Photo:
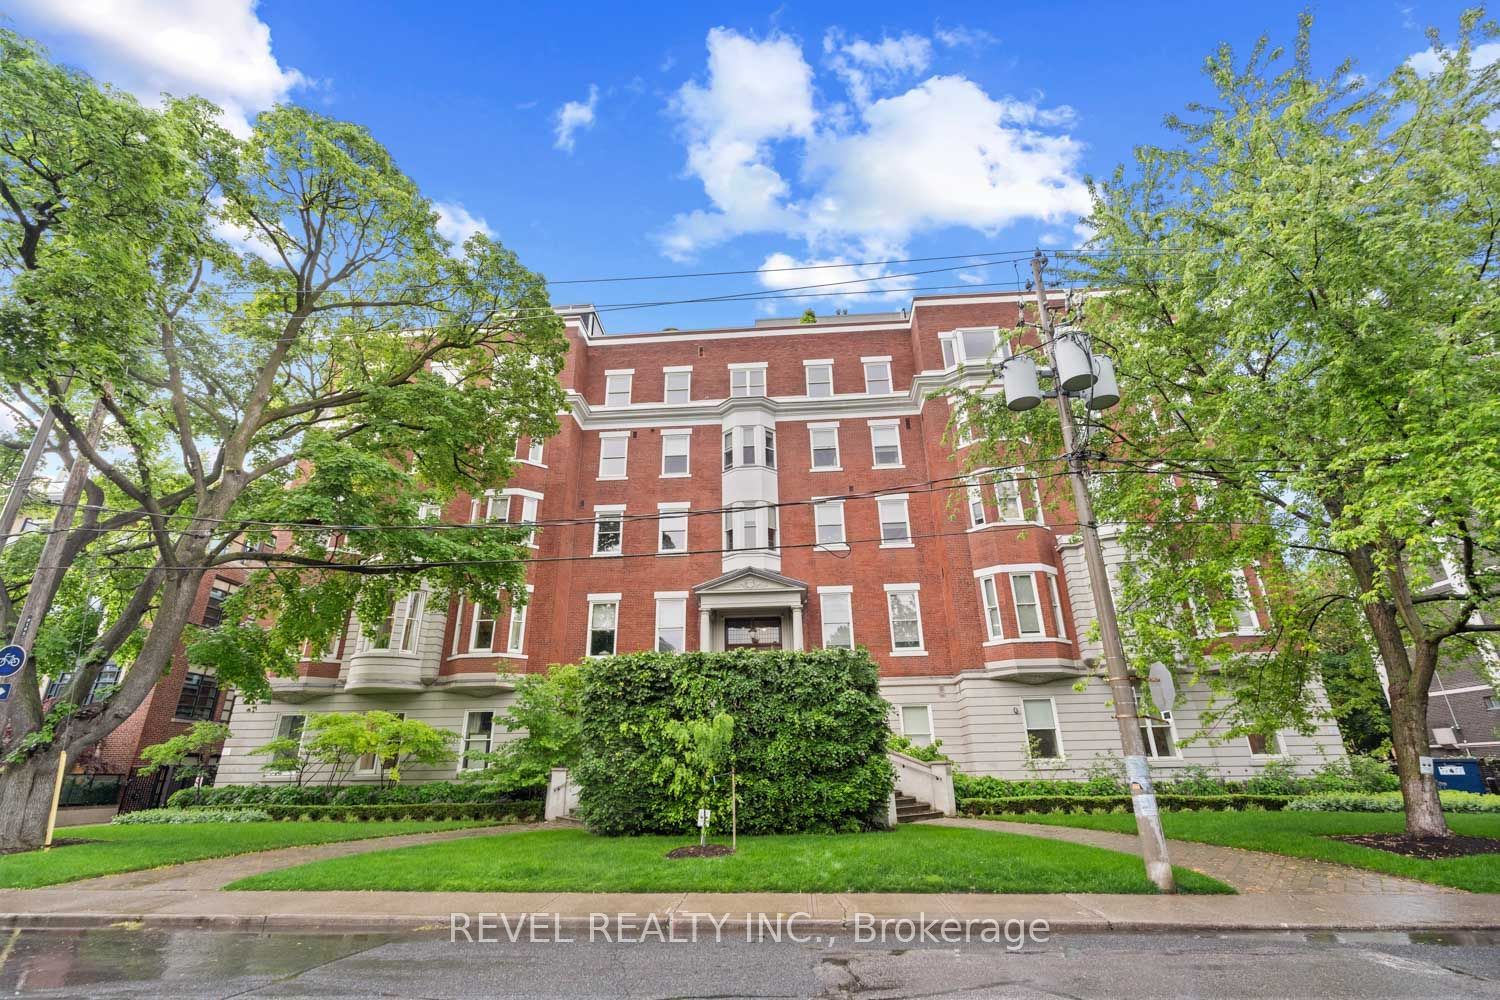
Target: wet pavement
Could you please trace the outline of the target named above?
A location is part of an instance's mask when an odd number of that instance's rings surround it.
[[[1122,997],[1494,997],[1500,994],[1500,936],[1491,932],[1173,935],[1163,934],[1053,934],[1043,940],[934,945],[815,940],[747,941],[741,932],[716,943],[678,944],[580,940],[574,943],[452,943],[447,936],[292,935],[114,929],[91,931],[17,931],[0,934],[0,989],[12,995],[47,997],[441,997]]]

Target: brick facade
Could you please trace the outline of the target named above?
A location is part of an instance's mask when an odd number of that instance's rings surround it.
[[[952,392],[983,385],[1017,334],[1020,296],[986,294],[916,299],[909,312],[727,329],[606,336],[589,308],[564,309],[570,347],[562,379],[573,405],[536,463],[521,462],[510,485],[509,519],[523,520],[528,497],[540,524],[521,648],[505,653],[511,622],[504,610],[479,629],[489,648],[474,649],[474,607],[423,608],[408,650],[373,649],[355,625],[333,659],[302,664],[300,679],[279,683],[277,702],[237,714],[220,781],[264,780],[246,751],[271,737],[282,715],[381,707],[427,718],[460,731],[475,710],[501,711],[510,697],[496,671],[523,672],[581,659],[589,652],[591,603],[616,607],[616,651],[651,649],[658,643],[658,598],[681,605],[686,649],[723,648],[742,618],[774,618],[784,646],[823,644],[825,601],[849,594],[854,642],[870,650],[901,724],[922,722],[967,771],[1010,774],[1032,769],[1023,719],[1050,713],[1067,752],[1044,766],[1063,773],[1080,774],[1094,756],[1119,752],[1111,711],[1096,669],[1097,650],[1079,645],[1091,622],[1073,609],[1090,603],[1072,532],[1073,515],[1064,480],[1020,481],[1020,512],[988,482],[980,487],[984,523],[971,522],[965,451],[947,438]],[[1265,762],[1241,742],[1182,751],[1163,765],[1195,763],[1242,775]],[[1310,738],[1286,734],[1282,748],[1308,768],[1342,752],[1332,723]],[[657,518],[669,504],[689,510],[685,552],[662,553]],[[818,545],[814,504],[842,500],[845,544]],[[594,555],[596,514],[624,517],[620,553]],[[910,626],[892,624],[893,589],[916,595],[920,636],[912,647]],[[815,467],[812,430],[837,425],[838,459],[830,470]],[[688,475],[664,475],[663,445],[676,432],[688,436]],[[809,396],[808,362],[832,360],[832,396]],[[898,525],[881,526],[881,502],[899,496],[906,498],[906,542]],[[689,401],[666,403],[667,373],[691,368]],[[742,547],[752,518],[756,545],[727,550],[723,508],[739,505],[733,527]],[[872,426],[899,443],[899,462],[876,462]],[[601,451],[625,442],[624,475],[601,475]],[[486,500],[460,497],[443,514],[449,521],[467,522]],[[754,460],[724,468],[725,432],[737,450],[752,435]],[[865,362],[889,366],[890,391],[867,392]],[[629,402],[609,403],[610,374],[630,373]],[[1179,710],[1176,725],[1189,729],[1201,700],[1195,693]],[[736,365],[756,388],[764,378],[764,394],[735,395]],[[763,452],[765,432],[774,432],[774,469]],[[767,545],[766,520],[778,519],[776,546]]]

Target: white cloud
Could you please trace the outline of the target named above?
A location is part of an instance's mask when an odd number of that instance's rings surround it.
[[[834,261],[879,259],[872,255],[850,256],[856,248],[900,247],[918,233],[957,225],[991,234],[1020,219],[1067,226],[1090,208],[1078,168],[1082,147],[1067,131],[1075,118],[1069,107],[1043,108],[1039,99],[995,98],[963,76],[934,76],[905,90],[861,104],[837,103],[818,109],[813,73],[796,41],[780,34],[761,41],[718,27],[708,34],[708,78],[684,85],[672,102],[687,144],[687,173],[701,181],[710,206],[676,216],[659,239],[666,254],[682,261],[704,248],[750,232],[780,234],[805,242],[809,259]],[[868,44],[833,32],[824,38],[831,71],[848,85],[848,68],[859,68],[865,85],[890,86],[897,75],[924,72],[931,50],[896,38]],[[778,166],[777,156],[798,162],[799,170]]]
[[[922,73],[931,65],[932,43],[925,37],[907,33],[895,38],[887,36],[874,43],[857,37],[846,42],[839,29],[831,29],[825,34],[823,45],[830,67],[844,82],[854,103],[860,106],[867,105],[875,88],[890,86],[903,77]]]
[[[892,299],[905,299],[916,282],[916,277],[890,277],[890,267],[883,264],[861,264],[861,260],[901,258],[906,254],[903,247],[867,243],[859,248],[858,256],[851,258],[845,255],[795,257],[783,252],[772,253],[765,258],[758,273],[759,282],[764,288],[786,292],[805,291],[807,295],[789,295],[786,302],[810,303],[821,309]],[[773,303],[770,312],[780,308]],[[792,268],[814,268],[809,271]]]
[[[999,39],[989,31],[961,26],[945,28],[940,25],[934,29],[934,38],[942,45],[948,48],[966,48],[977,49],[998,43]]]
[[[1429,48],[1410,57],[1406,62],[1418,75],[1427,76],[1440,72],[1443,65],[1443,57],[1452,53]],[[1482,69],[1500,59],[1500,42],[1485,42],[1473,47],[1470,54],[1470,67],[1475,70]]]
[[[272,51],[270,28],[257,17],[255,0],[12,0],[6,7],[21,26],[53,32],[79,40],[87,52],[82,61],[95,76],[153,102],[164,92],[175,96],[202,95],[224,110],[224,124],[238,135],[247,135],[252,115],[288,98],[291,90],[313,83],[298,70],[281,66]]]
[[[477,234],[489,237],[494,236],[494,231],[484,218],[475,216],[459,203],[437,201],[432,204],[438,215],[436,227],[440,235],[454,243],[452,252],[456,255],[462,255],[462,245],[468,237]]]
[[[578,131],[591,129],[595,121],[595,114],[599,94],[597,85],[590,84],[587,101],[568,101],[556,112],[555,147],[570,153],[575,149],[575,136]]]
[[[701,181],[715,211],[696,211],[677,216],[662,241],[667,254],[679,259],[690,256],[697,248],[719,242],[739,232],[779,228],[793,224],[794,215],[783,202],[790,188],[773,163],[771,145],[774,141],[810,137],[817,116],[813,103],[812,74],[796,41],[781,34],[758,40],[724,28],[713,28],[708,34],[708,83],[687,82],[674,95],[670,107],[680,121],[687,146],[687,171]]]

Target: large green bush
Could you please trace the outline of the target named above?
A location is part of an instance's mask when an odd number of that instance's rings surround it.
[[[883,818],[894,779],[886,755],[888,705],[879,696],[876,666],[864,651],[819,650],[811,651],[753,651],[627,654],[590,662],[584,670],[581,703],[582,753],[574,775],[581,789],[579,815],[595,830],[604,834],[683,833],[696,829],[696,803],[669,790],[678,750],[668,731],[670,721],[706,720],[725,712],[734,718],[731,758],[737,774],[739,831],[749,833],[859,830]],[[728,781],[720,780],[715,798],[715,829],[728,817]]]

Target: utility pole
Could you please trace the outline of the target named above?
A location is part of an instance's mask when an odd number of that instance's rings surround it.
[[[1086,560],[1090,587],[1098,619],[1110,691],[1124,756],[1137,829],[1148,876],[1162,893],[1174,893],[1176,888],[1151,778],[1132,685],[1124,652],[1086,476],[1086,454],[1079,443],[1068,393],[1059,385],[1056,392],[1063,444]],[[1054,371],[1058,370],[1057,346],[1043,278],[1046,259],[1038,250],[1031,261],[1042,338]]]

